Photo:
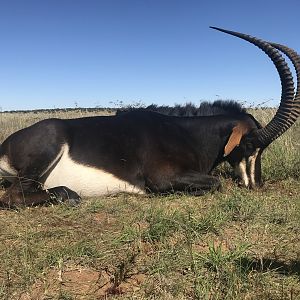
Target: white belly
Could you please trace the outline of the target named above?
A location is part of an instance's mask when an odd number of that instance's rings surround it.
[[[47,178],[44,183],[44,188],[46,189],[58,186],[65,186],[76,192],[81,196],[93,196],[118,193],[123,192],[144,193],[144,191],[139,188],[117,178],[113,175],[102,170],[92,167],[80,164],[72,160],[69,155],[68,146],[64,144],[62,152],[63,153],[60,159]]]

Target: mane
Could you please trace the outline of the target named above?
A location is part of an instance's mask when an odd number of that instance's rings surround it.
[[[118,109],[116,114],[119,114],[135,110],[147,110],[160,113],[165,115],[186,117],[187,116],[191,117],[194,116],[199,116],[226,115],[246,113],[246,109],[242,107],[242,105],[236,101],[230,100],[222,101],[224,100],[218,100],[214,102],[202,102],[198,107],[193,104],[189,103],[184,105],[166,106],[160,106],[153,104],[145,108],[135,108],[131,107],[123,109]]]

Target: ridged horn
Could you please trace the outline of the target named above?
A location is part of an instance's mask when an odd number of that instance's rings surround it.
[[[235,36],[245,40],[253,44],[259,48],[267,54],[274,64],[279,74],[282,88],[280,105],[275,115],[269,123],[263,128],[258,130],[256,134],[258,144],[257,146],[264,148],[270,144],[282,134],[295,122],[295,118],[290,117],[294,114],[295,108],[294,95],[294,86],[293,77],[291,72],[285,60],[277,49],[269,43],[255,37],[241,33],[227,30],[215,27],[210,27],[216,30]]]
[[[294,100],[293,105],[293,109],[291,113],[291,121],[295,122],[298,117],[299,117],[300,113],[300,56],[297,52],[290,48],[286,46],[279,44],[270,42],[271,45],[285,54],[291,61],[296,71],[297,81],[297,89]]]

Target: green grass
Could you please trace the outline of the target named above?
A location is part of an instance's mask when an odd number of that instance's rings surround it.
[[[223,191],[201,197],[193,197],[181,194],[168,195],[163,197],[122,194],[115,196],[85,199],[79,207],[63,205],[22,209],[18,211],[0,211],[0,299],[207,299],[232,299],[291,300],[300,299],[300,209],[299,152],[300,131],[298,123],[264,153],[263,160],[265,185],[262,189],[251,191],[237,187],[230,179],[223,179]],[[1,121],[7,133],[32,122],[30,118],[23,123],[21,116],[15,124],[3,115]],[[267,122],[271,114],[264,111],[254,111],[263,122]]]

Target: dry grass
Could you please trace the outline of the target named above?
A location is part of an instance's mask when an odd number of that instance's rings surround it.
[[[225,191],[197,198],[184,195],[171,195],[166,197],[138,196],[122,194],[116,196],[85,199],[81,205],[75,208],[64,205],[23,209],[19,211],[0,211],[0,299],[7,299],[156,299],[281,299],[300,299],[300,207],[299,156],[300,126],[299,122],[271,146],[263,157],[265,185],[261,190],[253,191],[238,188],[230,179],[223,180]],[[0,139],[18,129],[50,115],[2,114],[0,118],[2,131]],[[271,117],[270,111],[254,111],[259,119],[265,122]],[[79,116],[60,113],[59,117],[74,117]]]

